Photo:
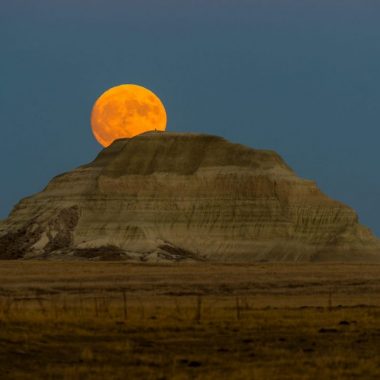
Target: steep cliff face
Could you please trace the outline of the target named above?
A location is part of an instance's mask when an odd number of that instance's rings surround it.
[[[352,209],[323,195],[313,181],[300,179],[275,152],[256,150],[226,141],[220,137],[196,134],[157,133],[151,132],[133,138],[115,141],[109,148],[104,149],[92,163],[54,178],[43,192],[21,201],[14,209],[8,219],[0,225],[0,258],[29,258],[33,257],[126,259],[141,260],[186,260],[259,261],[380,260],[380,243],[367,228],[360,225],[356,214]]]

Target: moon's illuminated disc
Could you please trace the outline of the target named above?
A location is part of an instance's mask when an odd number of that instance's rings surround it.
[[[166,128],[167,118],[164,106],[158,97],[152,92],[144,87],[132,84],[127,84],[114,87],[106,91],[98,98],[93,107],[91,115],[91,122],[92,130],[98,142],[105,147],[109,146],[114,140],[121,138],[130,138],[147,131],[155,130],[164,131]]]

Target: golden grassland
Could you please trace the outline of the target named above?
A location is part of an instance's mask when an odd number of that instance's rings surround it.
[[[1,261],[0,266],[0,379],[263,379],[380,379],[380,266],[352,264],[261,264],[254,265],[190,264],[157,265],[99,262]]]

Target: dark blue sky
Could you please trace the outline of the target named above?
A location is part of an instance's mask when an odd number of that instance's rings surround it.
[[[168,131],[193,131],[221,135],[231,140],[257,148],[265,148],[277,150],[299,175],[316,181],[325,193],[348,204],[357,210],[361,221],[380,235],[380,171],[380,24],[379,20],[380,2],[376,0],[317,0],[212,0],[183,1],[173,0],[12,0],[2,3],[0,15],[0,162],[1,168],[0,217],[5,217],[12,207],[20,198],[41,190],[53,176],[92,160],[100,149],[90,130],[89,117],[93,102],[106,88],[123,83],[135,83],[151,88],[163,101],[168,111]]]

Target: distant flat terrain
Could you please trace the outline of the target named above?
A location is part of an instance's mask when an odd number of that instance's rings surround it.
[[[0,266],[0,356],[1,378],[108,379],[347,379],[355,378],[379,379],[380,367],[377,359],[380,353],[380,265],[340,264],[284,264],[230,265],[212,264],[138,265],[114,262],[1,261]]]

